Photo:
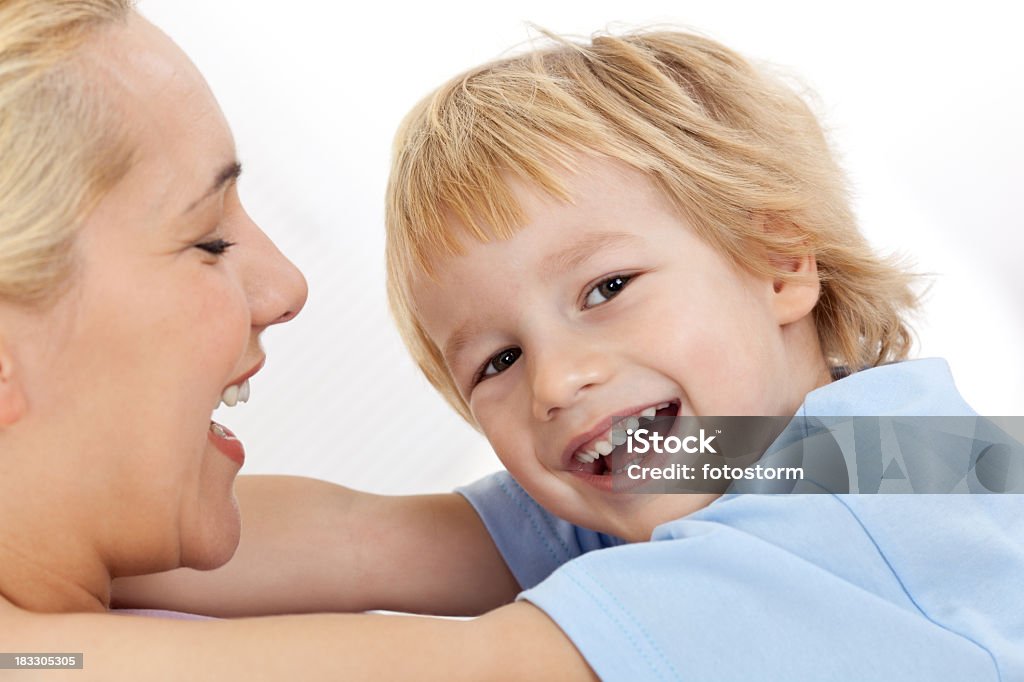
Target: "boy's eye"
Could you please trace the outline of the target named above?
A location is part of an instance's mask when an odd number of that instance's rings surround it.
[[[521,349],[513,347],[503,350],[488,360],[486,364],[479,373],[478,380],[501,373],[515,363],[522,353]]]
[[[217,256],[223,255],[229,248],[236,244],[222,239],[216,239],[210,241],[197,244],[194,246],[210,254]]]
[[[620,275],[616,275],[600,282],[589,291],[584,302],[584,307],[589,308],[599,305],[613,298],[622,291],[632,278],[631,276]]]

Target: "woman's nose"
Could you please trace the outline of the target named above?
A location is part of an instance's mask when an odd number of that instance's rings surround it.
[[[308,290],[305,278],[295,265],[284,256],[262,230],[253,224],[254,235],[251,239],[253,257],[246,273],[246,289],[250,304],[253,327],[265,327],[289,321],[298,314],[306,302]]]
[[[542,348],[534,352],[530,358],[526,358],[532,387],[534,417],[542,421],[551,420],[559,411],[574,405],[583,399],[591,389],[607,381],[611,371],[611,359],[600,350],[579,340],[567,336],[560,339],[546,342]]]

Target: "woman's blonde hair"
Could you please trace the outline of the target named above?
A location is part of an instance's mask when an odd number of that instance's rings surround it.
[[[124,176],[131,164],[131,152],[97,82],[86,73],[79,49],[100,27],[125,20],[133,8],[131,0],[0,0],[0,301],[30,305],[54,299],[70,277],[75,229],[99,199]]]
[[[386,205],[388,293],[401,335],[426,377],[466,420],[473,421],[441,354],[420,323],[410,290],[412,279],[421,273],[434,278],[437,259],[460,253],[463,237],[483,241],[509,238],[525,220],[506,179],[523,178],[562,200],[570,200],[558,180],[557,171],[572,170],[575,153],[617,159],[645,173],[658,185],[703,239],[749,271],[777,278],[791,277],[784,264],[809,252],[815,254],[823,292],[813,313],[821,345],[831,365],[859,368],[906,357],[912,339],[902,316],[918,304],[909,275],[894,262],[877,257],[859,232],[849,204],[844,178],[814,114],[793,90],[718,43],[697,35],[672,31],[647,31],[620,36],[598,35],[585,45],[555,38],[552,45],[481,66],[447,82],[408,113],[397,135]]]

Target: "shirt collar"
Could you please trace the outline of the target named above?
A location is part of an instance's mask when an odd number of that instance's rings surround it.
[[[821,387],[807,394],[796,416],[950,416],[975,414],[957,391],[948,364],[939,357],[887,364],[859,371]]]

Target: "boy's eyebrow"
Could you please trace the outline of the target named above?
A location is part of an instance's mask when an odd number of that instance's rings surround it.
[[[567,271],[579,266],[603,248],[624,243],[642,241],[637,235],[623,232],[599,232],[588,234],[565,249],[549,255],[542,260],[540,268],[545,278],[549,278],[558,273]],[[454,359],[472,337],[478,333],[477,325],[471,320],[459,326],[453,334],[446,341],[442,350],[442,356],[451,368],[454,363]]]
[[[471,320],[461,325],[446,341],[442,350],[442,355],[449,367],[452,368],[456,357],[462,350],[471,338],[477,334],[477,325]]]
[[[639,237],[634,234],[617,232],[590,233],[564,250],[546,256],[541,263],[542,272],[549,278],[559,273],[573,269],[592,257],[595,253],[604,248],[626,242],[640,241]]]

